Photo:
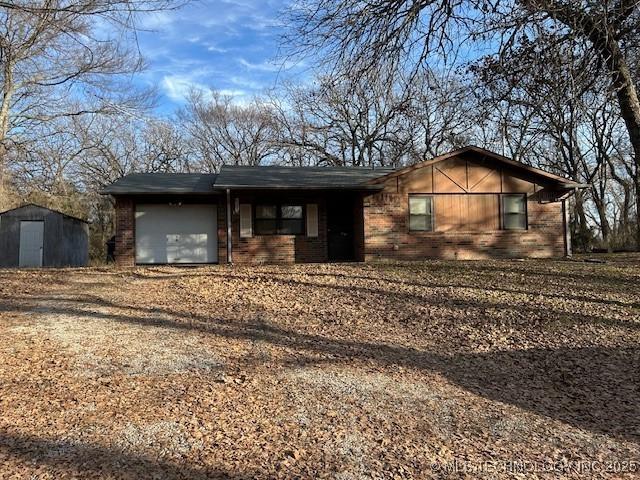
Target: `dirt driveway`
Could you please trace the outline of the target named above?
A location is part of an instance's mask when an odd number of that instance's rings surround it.
[[[0,271],[0,479],[142,478],[332,478],[345,480],[368,478],[640,478],[640,256],[611,257],[606,264],[558,261],[492,262],[432,262],[416,264],[173,268]]]

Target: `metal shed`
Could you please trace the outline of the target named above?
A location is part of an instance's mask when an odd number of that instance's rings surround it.
[[[70,267],[86,266],[88,262],[88,222],[72,216],[34,204],[27,204],[20,207],[0,213],[0,267]]]

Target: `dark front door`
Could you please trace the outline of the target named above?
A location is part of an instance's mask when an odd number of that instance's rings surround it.
[[[327,207],[328,252],[329,261],[355,261],[354,240],[354,199],[348,196],[340,196],[329,201]]]

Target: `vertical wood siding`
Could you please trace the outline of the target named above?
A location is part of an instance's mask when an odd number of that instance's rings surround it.
[[[468,154],[423,167],[416,168],[396,177],[387,178],[384,191],[365,198],[364,205],[365,240],[365,260],[380,259],[396,259],[415,260],[429,258],[469,259],[499,257],[559,257],[564,255],[563,220],[561,203],[548,201],[557,198],[557,193],[540,184],[543,180],[531,174],[516,172],[507,167],[500,167],[474,154]],[[500,196],[503,192],[527,194],[528,230],[500,230]],[[408,198],[410,194],[428,194],[434,196],[434,232],[409,232]]]
[[[470,231],[490,231],[499,230],[500,226],[499,211],[499,194],[434,194],[435,230],[441,232],[455,231],[459,232]]]

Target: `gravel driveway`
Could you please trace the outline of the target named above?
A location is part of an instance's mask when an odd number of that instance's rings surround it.
[[[112,479],[297,478],[363,479],[368,478],[637,478],[640,474],[640,276],[640,256],[608,256],[606,264],[560,261],[449,262],[238,267],[43,270],[35,271],[0,270],[0,479],[102,478]]]

